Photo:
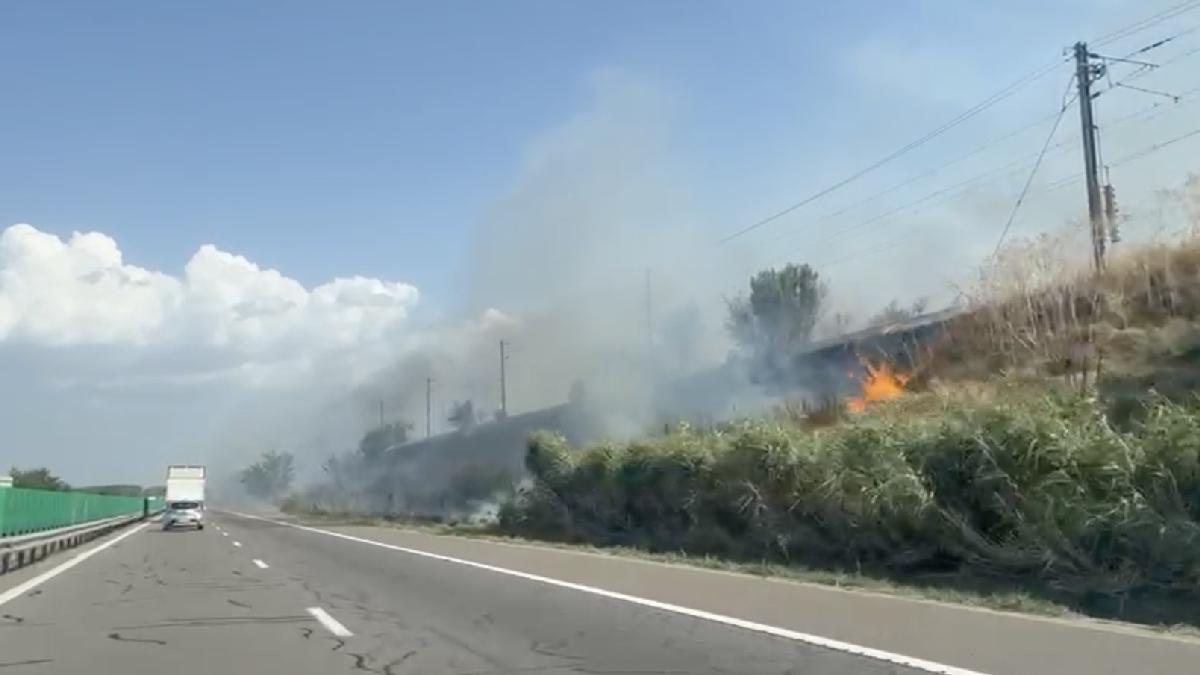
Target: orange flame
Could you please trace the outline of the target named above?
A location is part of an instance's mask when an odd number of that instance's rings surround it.
[[[866,375],[862,380],[861,385],[862,395],[848,398],[846,404],[848,410],[855,412],[860,412],[864,410],[869,402],[891,399],[901,395],[907,382],[911,379],[912,375],[894,370],[891,365],[885,362],[875,366],[865,360],[861,361],[866,370]],[[858,379],[851,373],[851,379]]]

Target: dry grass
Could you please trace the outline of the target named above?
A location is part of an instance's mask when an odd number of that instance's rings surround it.
[[[1126,374],[1145,371],[1163,359],[1200,345],[1200,233],[1188,230],[1169,240],[1136,245],[1122,245],[1110,252],[1104,272],[1097,274],[1090,267],[1090,261],[1063,252],[1088,250],[1076,235],[1043,236],[1035,240],[1014,242],[982,270],[976,285],[963,294],[968,298],[968,311],[950,322],[943,341],[932,350],[931,370],[945,379],[984,379],[998,373],[1064,377],[1086,390],[1107,372]]]

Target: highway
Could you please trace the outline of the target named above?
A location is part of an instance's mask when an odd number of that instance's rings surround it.
[[[153,523],[132,527],[84,547],[0,578],[0,673],[119,673],[123,675],[241,673],[335,674],[339,673],[422,674],[582,673],[605,674],[676,673],[879,675],[1063,673],[1073,675],[1138,672],[1150,675],[1197,672],[1200,642],[1113,626],[1039,619],[581,553],[369,527],[309,527],[228,513],[215,513],[205,531],[163,531]]]

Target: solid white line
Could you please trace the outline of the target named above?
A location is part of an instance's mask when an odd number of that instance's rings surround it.
[[[241,542],[237,541],[234,541],[233,544],[236,547],[240,547],[242,546]]]
[[[5,604],[81,563],[89,558],[129,537],[147,527],[149,523],[144,523],[120,535],[91,549],[80,553],[59,565],[28,580],[0,594],[0,606]]]
[[[350,637],[354,634],[320,607],[310,607],[306,610],[333,635],[339,637]]]
[[[270,566],[263,561],[259,559],[252,559],[254,564],[261,569],[266,569]]]
[[[297,529],[437,560],[502,574],[552,586],[568,589],[748,630],[924,671],[941,675],[987,675],[981,672],[953,666],[774,626],[682,606],[515,570],[367,539],[338,532],[269,519],[244,513],[232,512],[241,517],[288,526]],[[314,613],[314,608],[309,608],[310,613]]]

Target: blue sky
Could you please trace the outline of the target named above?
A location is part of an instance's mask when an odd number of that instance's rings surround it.
[[[834,308],[863,320],[892,299],[950,301],[989,255],[1047,133],[1072,73],[1066,62],[960,126],[812,204],[722,247],[715,241],[874,162],[1061,55],[1063,48],[1151,16],[1180,0],[802,2],[798,0],[373,2],[172,2],[0,1],[0,271],[1,452],[16,462],[58,465],[73,480],[155,480],[162,462],[219,448],[238,455],[321,437],[314,453],[343,449],[376,419],[379,399],[412,420],[423,416],[425,372],[395,365],[432,354],[441,403],[469,398],[493,406],[496,339],[511,338],[510,402],[516,411],[559,402],[576,376],[612,371],[612,357],[644,337],[643,274],[651,268],[664,326],[698,304],[706,312],[694,348],[710,366],[726,354],[722,304],[756,269],[789,261],[814,263],[831,285]],[[1190,95],[1181,101],[1119,88],[1096,99],[1105,157],[1118,159],[1195,129],[1200,98],[1200,5],[1194,10],[1102,46],[1118,56],[1174,34],[1178,38],[1144,55],[1165,65],[1137,81],[1144,88]],[[1048,189],[1079,170],[1077,112],[1069,109],[1011,229],[1011,239],[1079,226],[1086,204],[1079,183]],[[1162,226],[1160,189],[1178,186],[1196,168],[1197,136],[1112,170],[1131,238]],[[1015,162],[1016,169],[931,201],[957,183]],[[981,145],[968,159],[929,172]]]
[[[587,103],[587,76],[599,69],[620,69],[658,83],[677,101],[681,153],[718,231],[731,229],[804,193],[934,122],[1047,58],[1046,48],[977,54],[1017,30],[1032,38],[1053,30],[1081,4],[1006,3],[963,10],[958,2],[657,2],[351,2],[9,2],[0,11],[0,94],[4,161],[0,165],[0,223],[29,222],[54,233],[93,228],[115,237],[130,262],[174,272],[200,244],[211,242],[312,285],[335,275],[360,274],[411,281],[433,298],[448,299],[465,243],[484,208],[506,190],[530,141]],[[958,48],[961,80],[942,84],[903,72],[905,59],[938,61]],[[985,79],[970,81],[982,59],[996,67]],[[880,82],[855,59],[877,57]]]

